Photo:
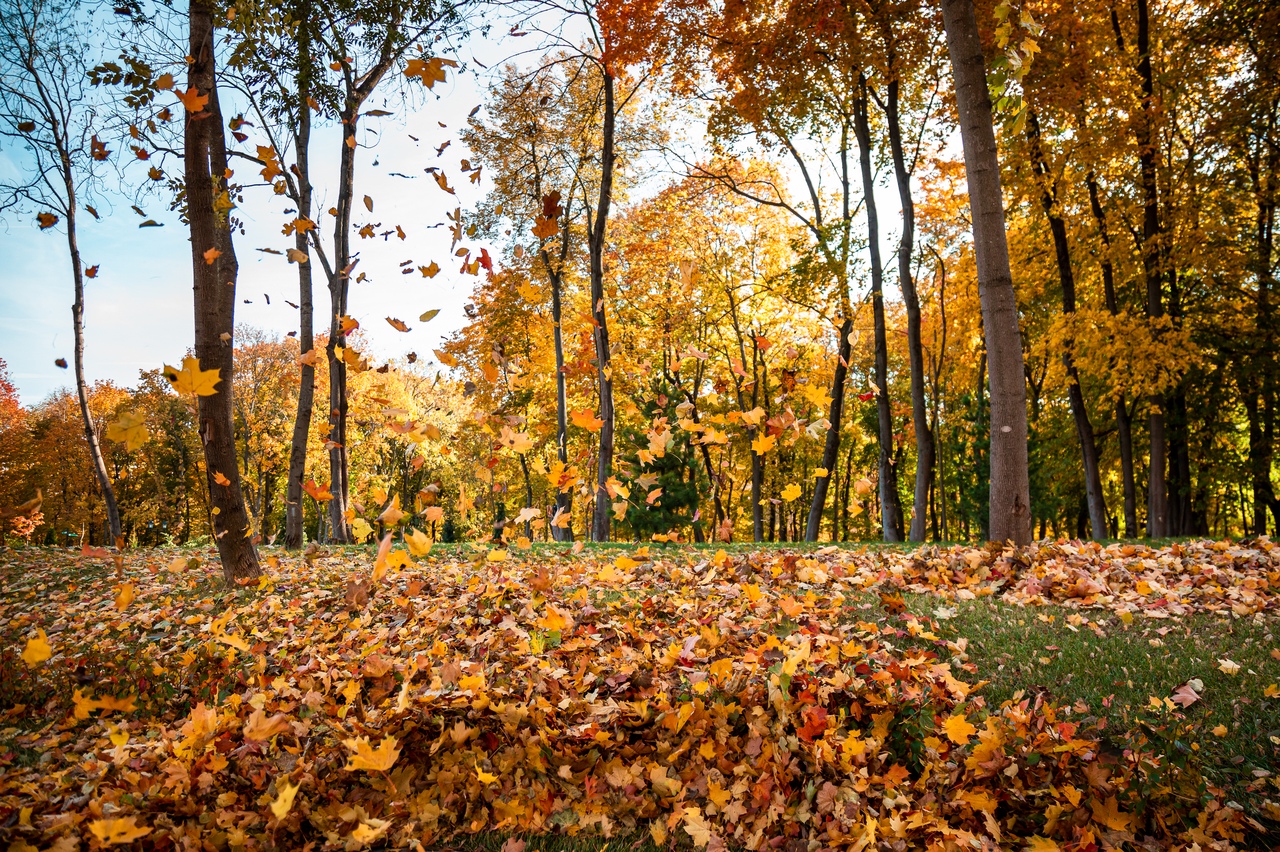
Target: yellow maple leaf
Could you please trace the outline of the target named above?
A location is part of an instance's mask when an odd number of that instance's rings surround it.
[[[405,534],[405,541],[408,547],[410,554],[415,557],[420,557],[428,555],[434,543],[433,540],[424,533],[415,529],[408,529]]]
[[[369,845],[382,836],[391,825],[391,821],[372,818],[362,820],[349,836],[363,845]]]
[[[396,738],[392,736],[387,736],[375,750],[366,736],[343,740],[343,745],[353,752],[344,768],[348,771],[367,770],[365,771],[386,772],[394,765],[400,754]]]
[[[446,78],[445,67],[457,67],[456,61],[440,57],[430,57],[428,58],[414,58],[409,60],[404,71],[405,77],[417,77],[428,89],[432,89],[437,82],[444,82]]]
[[[800,497],[802,493],[802,488],[798,485],[793,483],[786,486],[782,491],[780,495],[784,501],[790,502]]]
[[[28,639],[21,654],[21,658],[28,667],[33,668],[47,660],[52,656],[52,649],[47,640],[45,630],[39,629],[36,636]]]
[[[277,785],[277,794],[270,807],[277,820],[283,820],[291,809],[299,787],[290,783],[286,780],[281,780]]]
[[[145,425],[145,415],[124,410],[116,420],[108,424],[105,436],[110,440],[117,443],[123,443],[129,451],[134,451],[146,443],[149,439],[149,434]]]
[[[752,441],[751,446],[752,451],[758,455],[762,455],[773,449],[776,444],[777,440],[776,436],[770,435],[761,435]]]
[[[501,430],[499,441],[500,444],[515,453],[522,454],[526,452],[533,447],[533,441],[527,433],[523,432],[516,432],[509,427],[504,425]]]
[[[406,514],[400,509],[400,499],[398,494],[393,496],[391,502],[378,517],[379,521],[388,526],[393,526],[399,522]]]
[[[814,469],[813,475],[815,479],[820,479],[825,478],[829,476],[829,472],[827,468],[823,467],[818,467]]]
[[[104,845],[119,845],[133,842],[150,833],[151,829],[145,826],[138,826],[134,815],[120,818],[95,820],[89,824],[89,831]]]
[[[1028,838],[1028,844],[1025,848],[1024,852],[1060,852],[1061,848],[1057,842],[1052,839],[1036,835]]]
[[[165,364],[162,373],[179,394],[194,394],[200,396],[211,396],[218,392],[216,387],[220,382],[220,369],[202,370],[198,358],[187,356],[183,358],[181,370]]]
[[[966,745],[977,731],[975,726],[968,722],[964,714],[954,714],[943,723],[943,729],[949,739],[956,745]]]
[[[1125,831],[1129,829],[1132,819],[1131,815],[1120,811],[1116,796],[1111,796],[1105,802],[1091,801],[1090,805],[1094,820],[1116,831]]]
[[[478,764],[476,764],[476,771],[478,780],[482,783],[488,785],[498,782],[498,776],[484,771],[479,768]]]
[[[366,540],[373,531],[372,527],[364,518],[357,518],[351,523],[353,536],[357,542],[362,542]]]
[[[457,358],[446,352],[437,349],[433,351],[438,361],[442,364],[449,367],[456,367],[460,364]]]
[[[115,599],[115,606],[118,611],[122,611],[128,607],[135,599],[136,595],[133,584],[129,583],[122,583],[117,589],[117,593]]]

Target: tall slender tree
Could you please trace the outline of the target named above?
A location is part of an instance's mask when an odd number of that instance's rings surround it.
[[[981,41],[972,0],[942,0],[942,5],[964,153],[990,385],[990,539],[1024,545],[1031,541],[1031,524],[1027,440],[1026,386],[1017,303],[1010,270],[998,155]]]
[[[72,321],[74,378],[85,438],[106,513],[105,534],[108,543],[118,543],[122,534],[121,519],[112,478],[107,466],[94,418],[89,406],[84,359],[85,279],[97,275],[97,264],[86,270],[79,247],[79,210],[94,210],[83,196],[93,191],[98,172],[110,155],[104,143],[99,140],[95,126],[101,118],[89,93],[86,71],[90,64],[91,23],[81,5],[74,0],[3,0],[0,4],[0,135],[17,141],[29,154],[27,171],[16,180],[0,182],[0,210],[15,206],[36,207],[40,229],[54,228],[60,221],[65,231],[73,285]]]
[[[186,211],[191,239],[195,313],[195,354],[201,370],[217,370],[219,381],[212,393],[198,395],[198,429],[204,452],[214,534],[227,582],[256,577],[261,573],[253,540],[254,535],[242,493],[236,454],[233,412],[235,305],[238,266],[232,236],[232,202],[223,117],[219,101],[215,62],[213,9],[201,0],[195,0],[189,5],[189,43],[188,88],[184,98],[184,167]]]

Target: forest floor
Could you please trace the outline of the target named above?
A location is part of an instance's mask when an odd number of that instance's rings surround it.
[[[325,547],[303,556],[263,547],[268,577],[244,587],[226,587],[212,549],[0,551],[0,849],[191,848],[465,848],[531,852],[629,846],[813,850],[950,848],[1065,849],[1273,848],[1280,843],[1280,551],[1265,539],[1250,543],[1040,544],[1027,549],[790,547],[535,546],[529,551],[439,545],[427,555]]]

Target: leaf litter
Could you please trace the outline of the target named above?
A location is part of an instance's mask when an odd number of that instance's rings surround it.
[[[677,841],[711,849],[959,849],[1240,848],[1261,826],[1182,761],[1174,760],[1142,736],[1116,746],[1096,719],[1055,704],[1042,692],[989,707],[960,640],[939,639],[934,622],[903,610],[901,591],[926,591],[950,600],[993,595],[1020,605],[1064,604],[1160,618],[1191,612],[1275,613],[1280,580],[1270,541],[1247,544],[1195,543],[1162,548],[1088,545],[853,551],[706,553],[693,550],[512,551],[501,561],[482,545],[415,559],[401,548],[374,555],[311,548],[304,557],[270,555],[271,575],[252,587],[226,591],[213,566],[170,551],[82,552],[27,550],[0,555],[7,590],[0,611],[0,824],[15,848],[300,848],[429,847],[461,834],[485,831],[648,836],[659,845]],[[867,592],[880,592],[883,615],[856,608]]]

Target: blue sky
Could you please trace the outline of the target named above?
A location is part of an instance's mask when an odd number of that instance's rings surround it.
[[[445,167],[465,209],[479,201],[484,189],[467,183],[458,167],[467,150],[456,141],[440,158],[434,149],[463,126],[467,113],[481,101],[485,81],[453,73],[405,116],[367,119],[358,158],[355,221],[383,222],[383,230],[401,224],[409,237],[352,241],[370,281],[352,284],[351,311],[367,329],[373,355],[388,359],[414,350],[425,357],[465,321],[462,310],[476,279],[459,274],[444,227],[430,229],[459,203],[421,170],[430,164]],[[140,371],[179,361],[193,342],[193,304],[188,234],[176,215],[166,211],[167,199],[151,198],[140,206],[164,228],[137,228],[142,219],[129,208],[134,199],[114,194],[97,203],[102,220],[82,215],[78,227],[85,266],[100,265],[98,277],[86,281],[86,378],[134,385]],[[0,352],[25,405],[35,404],[60,388],[73,386],[71,371],[58,368],[54,360],[73,356],[71,324],[72,282],[64,228],[37,229],[33,209],[0,216]],[[241,267],[236,320],[283,335],[297,328],[297,313],[284,300],[298,301],[296,269],[281,256],[257,252],[257,248],[287,249],[294,243],[280,232],[289,203],[266,188],[251,189],[237,214],[245,220],[247,233],[235,239]],[[326,209],[335,202],[339,135],[331,126],[314,134],[312,163],[317,209]],[[400,262],[411,259],[424,266],[434,259],[444,270],[433,279],[400,274]],[[23,167],[21,150],[0,147],[0,180]],[[326,324],[328,296],[317,264],[315,291],[317,331]],[[386,315],[403,319],[413,328],[408,334],[396,332],[383,320]],[[430,324],[417,323],[417,317],[432,307],[442,311]],[[367,217],[359,199],[366,193],[375,200],[374,215]],[[146,180],[141,169],[126,172],[127,184]],[[390,176],[391,170],[417,176],[411,179]],[[398,100],[390,100],[385,108],[401,110]],[[376,95],[367,108],[384,105]]]

